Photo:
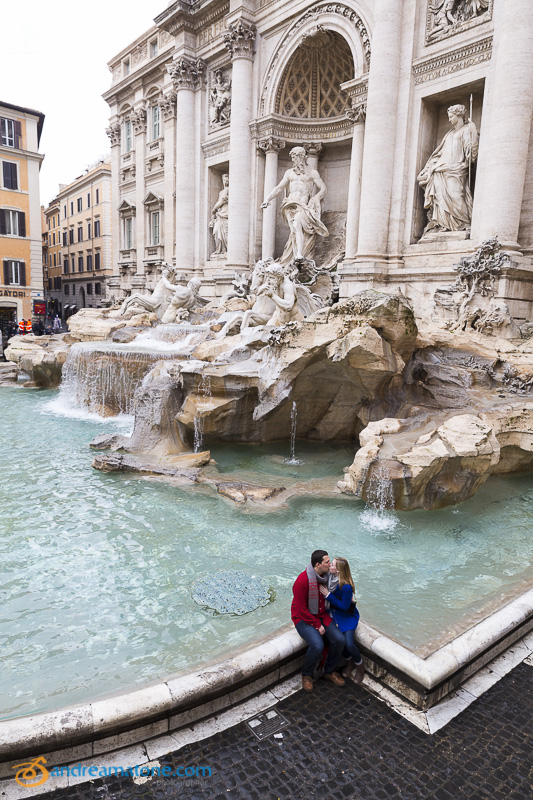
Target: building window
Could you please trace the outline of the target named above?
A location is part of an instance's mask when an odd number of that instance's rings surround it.
[[[53,256],[53,266],[55,267],[57,266],[56,259],[56,253],[54,253]]]
[[[54,231],[52,235],[53,246],[55,246],[56,242],[56,235]]]
[[[26,285],[25,266],[24,262],[16,260],[6,259],[4,262],[4,285]]]
[[[63,268],[64,274],[68,274],[69,272],[69,263],[68,258],[65,258],[63,261]]]
[[[151,245],[160,245],[160,212],[158,211],[151,214]]]
[[[69,244],[74,244],[74,230],[72,227],[69,231]]]
[[[100,295],[101,293],[101,284],[98,282],[96,282],[95,285],[95,295]]]
[[[77,212],[81,212],[82,210],[82,198],[78,198],[77,201]]]
[[[94,257],[95,265],[95,270],[99,270],[100,268],[100,252],[96,252]]]
[[[99,191],[98,187],[95,191],[96,197],[96,204],[99,204]]]
[[[96,219],[94,223],[94,237],[96,238],[100,237],[101,234],[100,229],[100,220]]]
[[[90,283],[89,282],[86,286],[86,291],[87,295],[92,295],[92,284]]]
[[[78,258],[78,270],[79,272],[83,272],[84,266],[83,259],[83,255],[79,255]]]
[[[158,53],[158,43],[157,39],[150,41],[150,56],[151,58],[155,57]]]
[[[67,283],[64,287],[64,293],[67,297],[69,294],[69,286]]]
[[[126,153],[131,151],[133,146],[132,131],[132,124],[130,120],[125,121],[124,135],[125,151]]]
[[[91,204],[91,196],[90,191],[87,195],[87,208],[90,208]]]
[[[91,238],[91,224],[89,221],[87,224],[87,237],[89,241]]]
[[[132,248],[133,244],[133,221],[132,217],[129,217],[124,220],[124,249],[128,250]]]
[[[152,106],[152,140],[157,140],[160,136],[160,106]]]
[[[73,255],[71,255],[71,272],[74,273],[75,271],[75,256]]]
[[[20,148],[21,130],[21,123],[10,119],[2,118],[0,120],[0,143],[4,146],[14,148]]]
[[[83,233],[82,226],[78,226],[77,233],[77,241],[79,242],[83,241]]]
[[[24,212],[0,209],[0,235],[8,235],[24,237],[26,236],[25,216]]]
[[[130,63],[129,59],[123,62],[123,67],[124,75],[126,76],[130,74]]]
[[[65,203],[64,208],[64,218],[68,217],[67,216],[67,206]]]
[[[17,164],[13,162],[3,161],[2,163],[3,181],[3,185],[4,189],[18,190],[18,183]]]
[[[62,240],[63,246],[67,246],[67,231],[63,231],[62,236]]]
[[[87,271],[91,271],[92,269],[92,254],[87,254],[87,261],[86,265],[87,267]]]
[[[74,204],[72,200],[70,203],[70,214],[73,215],[74,213]]]
[[[54,279],[50,278],[48,280],[48,287],[50,291],[53,289],[53,280]]]
[[[54,280],[54,289],[56,290],[60,290],[61,288],[62,281],[61,277],[55,277]]]

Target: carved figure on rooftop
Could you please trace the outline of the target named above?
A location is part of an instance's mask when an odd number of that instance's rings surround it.
[[[283,200],[281,206],[281,214],[289,228],[290,234],[279,262],[283,268],[294,262],[299,265],[313,260],[316,236],[329,236],[328,230],[321,220],[321,202],[326,193],[327,189],[318,172],[307,164],[305,147],[294,147],[289,154],[293,162],[293,167],[286,171],[281,181],[270,193],[260,207],[266,209],[271,201],[288,188],[288,193]]]
[[[184,311],[188,311],[202,300],[198,296],[201,283],[200,278],[194,278],[189,281],[185,287],[181,286],[174,287],[174,293],[169,305],[162,318],[162,322],[165,324],[177,322]]]
[[[210,95],[210,120],[212,125],[222,125],[230,122],[231,110],[231,80],[224,73],[223,69],[217,69],[214,73],[214,82],[211,88]]]
[[[472,195],[469,183],[470,164],[478,158],[478,138],[475,124],[467,118],[466,108],[462,104],[448,107],[448,115],[452,128],[447,132],[439,145],[432,154],[416,179],[424,190],[424,207],[427,211],[427,223],[423,235],[433,232],[469,230],[472,213]]]
[[[228,220],[229,186],[229,174],[223,174],[222,179],[223,187],[219,194],[218,199],[212,210],[212,217],[209,223],[209,227],[212,228],[213,235],[216,247],[213,255],[218,255],[225,254],[227,250]]]
[[[170,302],[175,286],[176,273],[173,267],[166,263],[162,263],[161,276],[153,291],[150,295],[143,295],[139,293],[134,294],[124,300],[121,307],[121,314],[123,315],[132,310],[146,311],[155,313],[160,320],[162,318]]]

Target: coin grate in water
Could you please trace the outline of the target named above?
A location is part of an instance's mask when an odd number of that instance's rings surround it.
[[[255,736],[260,740],[262,740],[281,731],[289,725],[289,721],[278,712],[271,709],[245,722]]]

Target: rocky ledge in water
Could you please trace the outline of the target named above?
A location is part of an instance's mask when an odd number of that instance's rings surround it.
[[[418,348],[403,375],[403,385],[396,387],[397,408],[395,418],[387,417],[371,422],[359,435],[360,448],[339,487],[343,492],[362,497],[374,505],[404,510],[439,508],[469,499],[492,474],[501,474],[533,469],[533,401],[530,392],[533,381],[533,348],[530,341],[517,343],[467,332],[453,334],[430,329],[421,333]]]

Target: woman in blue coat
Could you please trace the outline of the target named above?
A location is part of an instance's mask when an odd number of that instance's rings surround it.
[[[330,571],[333,575],[338,574],[339,584],[333,592],[329,592],[324,586],[319,585],[319,589],[330,604],[330,612],[336,625],[343,634],[345,639],[345,648],[350,658],[342,673],[344,677],[348,677],[355,665],[356,671],[354,680],[357,684],[362,682],[365,670],[360,652],[354,640],[355,630],[359,621],[359,612],[355,604],[354,585],[348,561],[343,558],[337,557],[332,562]]]

